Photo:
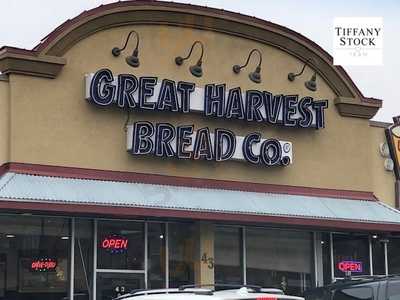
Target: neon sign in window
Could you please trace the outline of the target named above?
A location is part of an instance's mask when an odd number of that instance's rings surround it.
[[[347,272],[362,273],[363,271],[363,269],[362,262],[358,261],[342,261],[338,263],[338,269],[343,272]]]
[[[55,259],[49,258],[42,258],[34,260],[33,260],[31,264],[31,271],[40,271],[38,272],[52,271],[56,269],[57,265],[57,263]]]
[[[109,236],[102,239],[100,247],[105,250],[111,253],[120,253],[124,252],[128,250],[128,240],[127,238],[122,236],[112,235],[113,236]]]

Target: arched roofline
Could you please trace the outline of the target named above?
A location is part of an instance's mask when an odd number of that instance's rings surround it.
[[[219,9],[179,3],[155,1],[123,1],[100,6],[82,13],[76,17],[63,23],[48,35],[32,50],[28,50],[9,47],[0,47],[0,71],[4,73],[19,73],[54,78],[66,63],[62,56],[76,43],[96,32],[117,26],[145,24],[144,25],[160,24],[214,31],[245,38],[276,47],[304,61],[311,58],[313,62],[312,67],[328,84],[336,95],[335,103],[341,115],[368,118],[372,118],[382,105],[382,101],[378,99],[365,97],[346,72],[341,66],[334,66],[332,57],[318,45],[309,39],[298,33],[285,27],[260,19]]]

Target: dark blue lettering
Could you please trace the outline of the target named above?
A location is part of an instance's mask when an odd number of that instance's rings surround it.
[[[313,120],[313,116],[312,112],[310,108],[313,102],[313,98],[311,97],[303,97],[299,102],[298,108],[299,114],[300,112],[301,117],[299,120],[298,125],[303,128],[307,128],[311,126]]]
[[[154,128],[152,124],[148,122],[143,121],[141,122],[134,122],[133,137],[132,154],[137,155],[148,154],[152,153],[154,144],[152,140],[152,137],[154,133]]]
[[[215,152],[214,156],[216,161],[222,161],[229,160],[234,154],[236,147],[236,139],[235,135],[232,131],[225,129],[217,128],[215,131],[214,138],[214,142]],[[226,147],[223,146],[226,145]]]
[[[114,79],[111,71],[107,69],[101,69],[95,73],[92,79],[90,86],[90,100],[97,105],[102,106],[107,106],[112,104],[114,100],[115,93],[116,87],[112,83]]]
[[[213,154],[211,141],[209,129],[206,127],[200,129],[196,132],[196,136],[195,143],[193,149],[193,158],[195,159],[199,159],[204,158],[207,160],[212,160],[213,158]]]
[[[177,93],[175,82],[171,80],[164,79],[162,82],[158,98],[157,105],[157,109],[160,110],[167,110],[175,112],[177,112],[179,109]]]
[[[117,101],[117,105],[122,108],[134,108],[136,105],[135,98],[134,100],[133,93],[137,90],[138,86],[138,82],[137,78],[133,75],[129,74],[121,74],[119,75],[118,76],[118,86]]]
[[[154,93],[154,88],[157,83],[157,77],[141,77],[139,80],[139,108],[144,109],[150,110],[154,110],[155,108],[156,103],[154,102],[147,102],[147,98],[152,97]]]
[[[272,166],[280,163],[281,158],[282,154],[282,148],[279,141],[275,139],[266,139],[261,145],[260,155],[261,157],[262,162],[268,166]]]
[[[192,141],[192,139],[191,135],[193,134],[193,130],[194,126],[193,125],[189,126],[178,126],[177,129],[176,153],[176,156],[181,159],[190,159],[191,157],[191,153],[190,151],[186,151],[185,148],[191,145]]]
[[[204,111],[206,116],[224,117],[225,99],[225,91],[226,87],[225,84],[216,85],[212,84],[207,84],[205,87]]]
[[[259,91],[255,90],[250,90],[246,92],[246,120],[249,121],[254,121],[261,122],[264,120],[262,115],[260,111],[260,109],[263,105],[263,93]]]
[[[194,83],[184,82],[180,81],[182,82],[178,82],[177,89],[180,94],[181,102],[181,112],[185,113],[189,113],[190,111],[190,95],[195,89],[195,85]]]
[[[296,95],[288,95],[284,97],[283,106],[283,125],[285,126],[292,127],[296,126],[296,120],[292,117],[297,113],[297,109],[296,105],[298,101],[298,96]]]
[[[259,156],[254,154],[252,148],[254,143],[259,143],[261,139],[261,137],[260,133],[250,133],[245,137],[243,141],[242,148],[243,155],[246,160],[247,161],[253,164],[257,164],[261,161]]]
[[[245,118],[244,113],[244,108],[243,104],[242,93],[240,87],[238,87],[229,90],[226,109],[226,118],[230,118],[243,119]]]
[[[156,125],[155,148],[155,155],[161,157],[171,157],[175,156],[175,154],[171,145],[171,143],[175,137],[175,131],[174,127],[170,124],[166,123],[158,123]]]
[[[315,123],[316,129],[317,129],[326,127],[325,126],[324,109],[328,108],[328,101],[326,100],[321,100],[323,101],[319,101],[313,102],[312,106],[315,111],[316,115],[316,125]]]

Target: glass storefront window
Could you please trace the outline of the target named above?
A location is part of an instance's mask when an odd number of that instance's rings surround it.
[[[139,289],[145,289],[144,278],[144,274],[126,273],[116,273],[102,272],[97,274],[97,283],[96,300],[108,300],[113,299],[119,296],[134,290]]]
[[[75,233],[74,266],[74,300],[92,300],[93,278],[93,220],[75,219]]]
[[[75,232],[74,263],[74,299],[83,300],[106,300],[134,289],[153,288],[165,288],[167,281],[167,267],[169,287],[195,283],[195,265],[200,262],[199,250],[200,232],[196,223],[175,223],[143,222],[112,220],[95,220],[75,218],[74,223]],[[2,215],[0,219],[0,300],[21,300],[30,299],[51,300],[68,299],[69,295],[71,236],[69,218],[29,216],[12,216]],[[313,236],[311,232],[251,227],[244,228],[231,226],[216,225],[214,233],[214,273],[215,283],[242,284],[244,279],[244,263],[246,263],[246,283],[279,288],[292,295],[302,295],[305,290],[312,287],[314,276],[314,260]],[[344,273],[339,268],[340,262],[350,262],[340,267],[355,268],[361,266],[360,272],[352,272],[352,275],[370,275],[369,243],[371,240],[373,269],[375,275],[385,274],[385,253],[384,240],[359,234],[336,234],[332,234],[333,241],[334,273],[335,277],[343,277]],[[317,255],[324,265],[316,272],[323,272],[324,284],[331,282],[330,233],[321,233],[317,244],[321,247]],[[400,238],[391,237],[387,244],[389,273],[400,273],[400,261],[397,254],[400,250]],[[94,245],[95,231],[97,226],[97,243]],[[97,259],[97,266],[93,265],[95,251]],[[246,250],[246,258],[242,255]],[[96,287],[92,286],[96,279]],[[145,243],[147,239],[147,252]]]
[[[330,237],[330,233],[323,233],[321,236],[322,257],[323,273],[323,284],[326,285],[332,282],[331,253]]]
[[[345,277],[345,271],[351,271],[352,275],[370,275],[369,243],[369,239],[367,235],[345,234],[333,234],[333,240],[334,268],[334,273],[335,277]]]
[[[217,226],[215,230],[214,243],[214,249],[215,265],[214,272],[215,283],[236,284],[243,284],[243,260],[242,251],[243,247],[242,240],[242,228],[232,227]]]
[[[165,224],[161,223],[148,223],[148,283],[148,288],[154,289],[159,288],[164,288],[166,285],[165,279],[166,269],[166,245]]]
[[[196,251],[195,248],[198,242],[199,238],[198,234],[196,234],[195,226],[194,224],[168,223],[169,255],[169,287],[172,288],[187,284],[194,284],[194,264]]]
[[[107,220],[98,221],[97,234],[97,269],[132,270],[144,270],[144,251],[145,247],[144,230],[144,223],[140,222],[126,222]]]
[[[379,238],[372,238],[371,240],[372,246],[372,250],[373,274],[376,275],[385,275],[385,254],[384,243],[379,240]]]
[[[400,250],[400,238],[390,238],[389,242],[387,245],[388,266],[388,270],[389,274],[399,274],[400,272],[400,254],[399,256]]]
[[[57,300],[68,296],[70,239],[69,224],[69,219],[46,217],[20,216],[0,216],[0,281],[0,299],[15,300],[25,299],[36,300]]]
[[[312,234],[308,232],[291,231],[275,229],[246,228],[246,251],[247,273],[247,284],[253,284],[268,287],[275,287],[284,290],[286,294],[295,295],[301,295],[307,288],[311,288],[313,272],[313,259]]]

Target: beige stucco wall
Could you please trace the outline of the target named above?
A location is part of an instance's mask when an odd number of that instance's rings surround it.
[[[9,161],[9,145],[10,147],[9,137],[10,127],[9,129],[10,115],[10,109],[9,105],[10,101],[9,92],[9,84],[6,76],[0,74],[0,165],[1,165]]]
[[[376,197],[380,200],[392,206],[395,206],[395,176],[393,171],[387,171],[384,167],[384,163],[385,157],[382,156],[380,152],[380,144],[386,142],[385,132],[385,128],[381,126],[377,126],[371,125],[370,130],[371,140],[372,144],[370,157],[370,162],[373,172],[371,175],[373,178],[373,190]]]
[[[56,79],[48,79],[10,74],[12,127],[11,136],[11,161],[41,164],[186,176],[302,186],[368,191],[373,191],[372,166],[369,162],[371,154],[371,140],[370,128],[366,119],[340,117],[333,103],[335,95],[325,82],[318,77],[318,91],[314,93],[304,88],[304,82],[311,77],[313,71],[306,67],[304,75],[291,84],[287,79],[287,73],[298,71],[302,66],[302,62],[279,49],[252,41],[215,32],[159,25],[142,26],[114,28],[99,32],[88,37],[72,47],[65,55],[67,64]],[[178,125],[195,123],[196,127],[210,126],[210,130],[220,126],[230,129],[240,136],[255,131],[261,132],[264,137],[272,137],[293,142],[294,162],[291,166],[270,168],[251,165],[245,162],[222,162],[188,161],[150,157],[134,157],[126,152],[126,136],[123,127],[127,114],[116,108],[102,109],[88,103],[84,98],[84,75],[105,67],[111,69],[114,74],[131,73],[140,76],[144,75],[194,82],[200,87],[208,83],[226,83],[228,88],[240,86],[242,90],[251,89],[267,90],[274,93],[293,94],[329,100],[329,107],[326,111],[326,128],[321,130],[307,129],[294,129],[234,121],[209,119],[199,114],[173,114],[164,112],[144,113],[135,113],[131,119],[167,122]],[[130,43],[128,51],[115,59],[111,54],[112,47],[121,45],[127,33],[134,28],[140,35],[140,67],[135,69],[125,63],[124,56],[130,54],[134,41]],[[256,62],[252,60],[251,66],[239,75],[233,74],[231,65],[243,63],[251,48],[259,48],[263,53],[262,84],[251,83],[246,74],[254,69]],[[199,54],[196,49],[193,58],[180,67],[175,65],[174,58],[178,55],[185,55],[194,40],[201,40],[205,46],[203,64],[204,74],[202,78],[194,78],[187,68],[196,61]]]

